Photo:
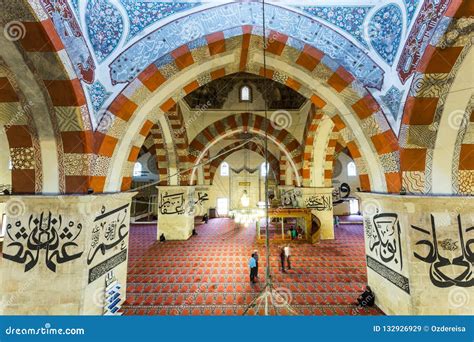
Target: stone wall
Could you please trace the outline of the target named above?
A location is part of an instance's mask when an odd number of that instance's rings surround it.
[[[409,315],[448,315],[459,314],[470,315],[474,314],[474,278],[473,274],[474,254],[474,197],[403,196],[366,193],[357,193],[362,202],[362,211],[364,218],[365,244],[367,260],[368,282],[376,296],[376,303],[386,314]]]
[[[0,280],[1,296],[0,315],[18,314],[57,315],[101,315],[116,310],[125,299],[130,215],[130,203],[134,193],[121,193],[108,195],[74,196],[16,196],[2,197],[6,202],[7,227],[0,264]],[[109,297],[106,293],[107,285],[109,289]],[[114,295],[113,301],[110,294]]]

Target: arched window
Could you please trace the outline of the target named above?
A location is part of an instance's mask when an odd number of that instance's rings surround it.
[[[354,162],[349,162],[347,165],[347,172],[348,176],[356,176],[357,174],[356,170],[356,166]]]
[[[262,177],[266,177],[268,174],[269,168],[269,164],[265,162],[263,162],[260,167],[260,173]]]
[[[240,88],[240,101],[243,102],[251,102],[252,100],[251,88],[249,86],[245,85]]]
[[[229,176],[229,164],[227,162],[223,162],[221,165],[220,170],[220,175],[223,176]]]
[[[142,164],[140,162],[136,162],[134,165],[133,174],[134,177],[140,177],[142,174]]]

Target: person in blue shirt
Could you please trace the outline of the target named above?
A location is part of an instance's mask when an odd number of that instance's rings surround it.
[[[257,267],[256,266],[256,261],[254,257],[254,255],[253,253],[250,259],[248,265],[249,263],[250,273],[250,279],[251,283],[255,283],[256,282],[255,279]]]

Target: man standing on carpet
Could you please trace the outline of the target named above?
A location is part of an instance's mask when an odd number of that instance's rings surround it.
[[[286,258],[288,270],[292,269],[291,268],[290,257],[291,253],[290,250],[290,246],[289,244],[284,247],[284,253]]]
[[[259,259],[258,250],[254,250],[254,253],[253,253],[255,261],[256,261],[256,263],[255,278],[259,279],[258,278],[258,263]]]
[[[250,281],[251,283],[255,283],[256,267],[256,261],[254,257],[254,255],[253,253],[250,259],[248,265],[249,263],[250,273]]]

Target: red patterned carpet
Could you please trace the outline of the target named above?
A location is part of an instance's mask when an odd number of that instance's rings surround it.
[[[235,228],[232,219],[213,219],[206,225],[196,227],[198,234],[187,241],[169,241],[162,243],[156,241],[156,225],[132,225],[130,236],[129,267],[127,297],[123,310],[125,315],[241,315],[261,290],[265,268],[264,246],[255,244],[255,227],[243,228]],[[363,229],[361,225],[343,225],[336,229],[336,239],[322,242],[314,246],[307,244],[295,244],[292,249],[292,269],[285,274],[280,271],[278,246],[272,246],[270,263],[274,283],[291,302],[291,306],[301,315],[379,315],[383,313],[376,308],[358,309],[352,304],[361,292],[366,282],[365,257],[363,243]],[[252,286],[249,282],[247,262],[254,249],[258,249],[260,254],[259,271],[260,282]],[[286,314],[284,309],[280,313]]]

